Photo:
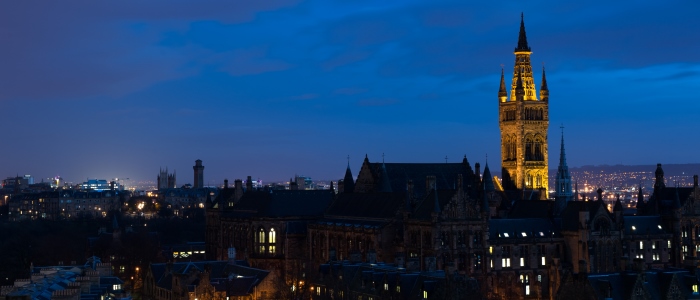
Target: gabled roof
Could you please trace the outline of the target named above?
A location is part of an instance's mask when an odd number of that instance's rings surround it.
[[[562,230],[569,230],[573,231],[579,229],[579,212],[588,211],[589,213],[589,222],[594,219],[594,215],[602,208],[604,211],[609,213],[605,207],[605,204],[601,201],[569,201],[565,209],[561,214],[562,226]]]
[[[438,189],[436,194],[434,190],[430,192],[421,199],[417,206],[412,213],[411,217],[417,219],[430,220],[434,211],[435,203],[435,197],[437,196],[438,200],[438,204],[441,211],[451,200],[456,194],[456,190],[442,190]]]

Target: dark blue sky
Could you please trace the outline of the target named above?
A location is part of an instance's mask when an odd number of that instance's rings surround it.
[[[641,164],[698,162],[700,105],[697,91],[700,80],[699,1],[646,1],[624,2],[596,1],[520,1],[468,4],[475,1],[364,1],[354,0],[184,1],[164,0],[115,2],[84,0],[38,1],[7,1],[0,4],[0,121],[3,129],[3,145],[0,149],[0,177],[29,173],[38,178],[60,175],[74,183],[89,178],[125,177],[154,180],[160,166],[178,170],[178,184],[192,182],[192,166],[197,158],[204,160],[205,181],[212,184],[249,175],[271,182],[302,174],[318,179],[341,179],[349,156],[352,169],[356,173],[365,154],[373,161],[402,162],[427,162],[456,161],[466,154],[471,163],[484,161],[488,153],[491,169],[500,170],[497,94],[501,64],[512,71],[521,10],[524,14],[536,82],[539,88],[542,62],[546,64],[550,97],[550,167],[557,168],[561,122],[565,125],[569,166],[592,164]]]

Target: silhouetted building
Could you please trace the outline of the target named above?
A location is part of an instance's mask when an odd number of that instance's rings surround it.
[[[161,169],[157,178],[157,189],[159,190],[171,188],[177,188],[176,178],[176,174],[175,170],[171,175],[168,171],[167,166],[165,170]]]
[[[194,174],[194,181],[193,188],[202,188],[204,187],[204,183],[203,174],[204,167],[202,164],[202,160],[196,160],[195,162],[195,166],[193,166]]]

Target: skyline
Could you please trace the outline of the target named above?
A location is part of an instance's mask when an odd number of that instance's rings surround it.
[[[700,106],[688,94],[700,79],[699,41],[693,37],[700,23],[693,15],[700,4],[677,1],[672,4],[640,3],[632,7],[600,2],[547,5],[542,0],[532,5],[467,4],[456,1],[390,1],[379,4],[373,2],[275,1],[262,4],[204,0],[193,7],[182,1],[123,2],[118,6],[87,1],[3,3],[0,12],[0,38],[5,45],[0,54],[0,119],[5,129],[5,145],[0,152],[0,176],[32,174],[36,179],[59,175],[74,182],[87,178],[154,180],[160,167],[178,171],[178,184],[191,182],[194,160],[203,159],[205,183],[252,176],[268,182],[285,180],[296,174],[322,179],[341,179],[350,156],[350,167],[356,176],[365,154],[374,162],[423,162],[460,161],[465,154],[471,164],[484,163],[487,153],[491,170],[500,171],[497,94],[502,64],[506,74],[512,69],[521,11],[524,15],[537,90],[541,83],[541,64],[545,64],[550,92],[549,169],[555,168],[559,158],[560,124],[565,126],[567,160],[570,167],[595,164],[665,164],[698,162],[692,155],[700,143],[691,138]]]

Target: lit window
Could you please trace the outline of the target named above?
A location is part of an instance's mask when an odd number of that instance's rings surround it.
[[[428,299],[428,292],[424,290],[423,293],[423,297],[424,299]]]
[[[662,229],[662,226],[660,225],[658,225],[658,229]]]
[[[633,230],[636,230],[636,227],[635,226],[631,226],[632,231]]]
[[[693,294],[698,294],[698,286],[699,285],[695,284],[691,286],[693,287],[692,288]]]
[[[398,284],[396,287],[396,292],[399,293],[400,293],[400,287]]]
[[[387,290],[388,290],[388,283],[384,283],[384,289]]]
[[[668,243],[668,247],[669,249],[672,248],[672,245],[670,240],[668,240],[667,243]]]
[[[530,289],[529,285],[526,285],[525,288],[525,293],[526,295],[530,295]]]
[[[643,248],[643,241],[640,241],[639,244],[639,249],[642,250]]]
[[[537,281],[540,282],[542,281],[542,275],[538,275],[537,277]]]
[[[542,256],[541,259],[541,265],[543,266],[547,265],[546,264],[545,256]]]
[[[524,237],[528,237],[527,236],[526,232],[522,232],[522,236]]]
[[[119,284],[114,284],[113,286],[113,290],[119,290],[121,289],[121,285]]]
[[[502,258],[502,267],[506,268],[509,267],[510,267],[510,258]]]
[[[274,229],[275,228],[271,228],[269,233],[268,242],[271,243],[276,243],[276,233]]]
[[[489,254],[493,254],[493,246],[490,246],[489,249]]]
[[[525,266],[525,261],[523,257],[521,257],[520,260],[520,266],[523,267]]]
[[[509,238],[509,234],[507,233],[503,233],[503,235],[505,238]]]

